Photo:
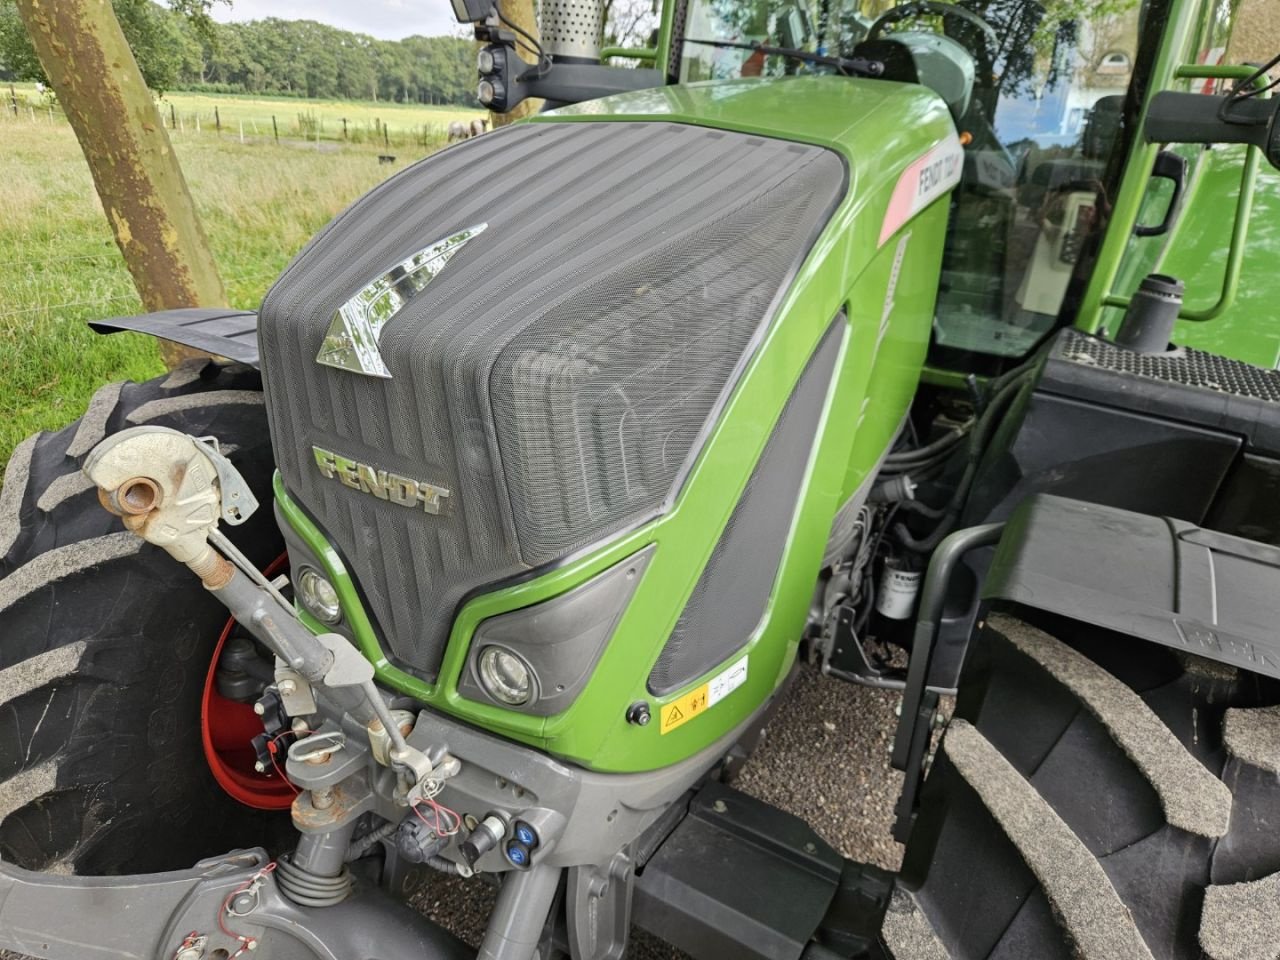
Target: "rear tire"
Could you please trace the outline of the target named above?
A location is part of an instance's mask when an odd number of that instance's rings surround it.
[[[229,615],[188,570],[130,533],[98,504],[96,491],[78,468],[101,437],[138,424],[164,425],[197,436],[216,436],[263,506],[247,524],[225,531],[261,567],[284,550],[270,510],[272,460],[259,374],[252,369],[196,360],[153,382],[107,385],[98,391],[84,417],[61,431],[31,436],[13,452],[0,496],[0,762],[0,859],[28,868],[93,875],[155,871],[189,866],[203,856],[267,842],[287,816],[263,814],[232,801],[214,781],[202,752],[200,704],[210,657]]]
[[[956,960],[1148,958],[1187,960],[1272,956],[1280,925],[1272,908],[1280,875],[1254,888],[1227,886],[1261,880],[1280,870],[1280,837],[1271,825],[1280,806],[1280,710],[1280,684],[1273,680],[1069,620],[1026,613],[994,615],[975,639],[962,679],[954,716],[922,793],[922,803],[884,930],[885,943],[895,958],[935,957]],[[1242,920],[1258,902],[1268,905],[1257,923]]]

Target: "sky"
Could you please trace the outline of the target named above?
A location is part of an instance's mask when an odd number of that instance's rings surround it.
[[[310,19],[348,30],[369,34],[378,38],[394,40],[417,34],[428,36],[458,33],[460,25],[454,19],[449,0],[235,0],[230,7],[223,3],[215,4],[212,13],[214,19],[222,22],[251,20],[272,17],[284,19]]]

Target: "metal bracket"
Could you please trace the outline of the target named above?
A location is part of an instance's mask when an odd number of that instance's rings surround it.
[[[259,502],[240,473],[220,451],[217,438],[211,436],[200,438],[192,438],[193,443],[209,460],[217,473],[221,494],[221,518],[230,525],[241,525],[254,514],[259,506]]]
[[[606,866],[583,866],[571,868],[568,873],[566,902],[571,953],[575,960],[622,960],[631,924],[631,911],[634,876],[632,859],[624,852],[618,852]]]

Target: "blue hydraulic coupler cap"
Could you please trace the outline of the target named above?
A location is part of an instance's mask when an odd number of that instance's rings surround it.
[[[531,850],[536,848],[539,844],[539,838],[534,828],[524,821],[515,821],[512,828],[512,834],[515,839]]]
[[[507,843],[505,848],[506,858],[515,866],[522,869],[527,868],[531,862],[531,853],[527,846],[518,840],[512,840]]]

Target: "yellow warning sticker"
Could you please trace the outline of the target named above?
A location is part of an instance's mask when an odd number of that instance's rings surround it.
[[[660,734],[666,734],[692,719],[707,708],[709,684],[704,684],[662,707],[660,711]]]
[[[744,656],[707,682],[660,708],[660,734],[664,735],[703,713],[746,681],[748,658]]]

